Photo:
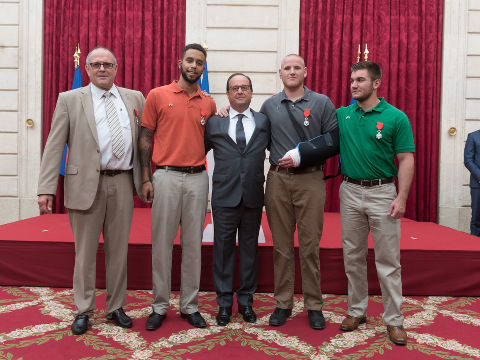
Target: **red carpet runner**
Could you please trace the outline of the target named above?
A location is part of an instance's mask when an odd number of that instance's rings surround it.
[[[367,324],[352,332],[339,331],[339,325],[346,313],[346,296],[325,295],[323,311],[327,321],[327,328],[321,331],[309,329],[307,316],[301,297],[297,295],[292,316],[284,326],[275,328],[268,325],[268,318],[275,305],[271,294],[255,294],[254,308],[259,316],[256,324],[246,324],[238,314],[235,306],[232,321],[227,327],[216,326],[215,319],[217,308],[214,293],[202,293],[200,297],[200,310],[210,325],[205,329],[194,329],[178,314],[178,292],[171,296],[171,307],[161,328],[153,332],[145,331],[145,320],[150,312],[151,292],[141,290],[129,291],[125,310],[133,319],[133,329],[122,329],[104,319],[106,292],[102,290],[97,291],[97,309],[87,333],[78,337],[71,334],[70,327],[72,321],[73,295],[70,289],[0,287],[0,359],[44,360],[73,359],[192,359],[198,360],[229,359],[358,359],[362,358],[381,359],[469,359],[480,358],[480,298],[422,297],[405,297],[404,302],[405,328],[410,338],[407,346],[395,346],[388,339],[381,318],[382,307],[381,298],[374,296],[370,298]]]

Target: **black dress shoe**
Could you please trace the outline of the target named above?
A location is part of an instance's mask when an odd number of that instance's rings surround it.
[[[292,310],[290,309],[286,309],[276,308],[273,314],[270,316],[269,323],[270,326],[280,326],[284,324],[285,324],[287,318],[291,316],[292,312]]]
[[[325,328],[326,324],[325,319],[321,310],[307,310],[309,319],[309,324],[312,329],[320,330]]]
[[[230,321],[230,317],[232,313],[232,307],[220,307],[219,310],[218,315],[217,313],[216,320],[218,325],[223,326],[227,325]]]
[[[156,330],[157,329],[161,326],[163,321],[166,317],[166,314],[161,315],[155,312],[152,312],[149,316],[146,322],[146,329],[150,331]]]
[[[251,323],[255,323],[257,319],[257,317],[252,307],[253,306],[246,306],[238,305],[238,310],[240,315],[241,313],[243,316],[244,321]]]
[[[88,315],[77,315],[75,319],[71,326],[71,330],[74,335],[80,335],[84,334],[87,330],[89,321],[89,319]]]
[[[115,321],[118,326],[124,328],[131,328],[132,326],[132,322],[131,318],[127,315],[125,314],[124,309],[120,308],[116,310],[111,314],[111,319]]]
[[[190,324],[191,325],[198,328],[205,328],[207,325],[204,319],[201,314],[198,311],[191,314],[188,314],[180,313],[182,318],[186,318]]]

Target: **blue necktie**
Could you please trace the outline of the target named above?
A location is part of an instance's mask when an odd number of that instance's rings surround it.
[[[242,118],[246,115],[240,114],[237,115],[236,134],[236,139],[237,145],[240,151],[243,153],[246,147],[246,139],[243,125]]]

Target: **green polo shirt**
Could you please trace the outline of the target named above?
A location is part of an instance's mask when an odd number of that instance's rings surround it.
[[[383,98],[379,98],[380,102],[372,109],[366,112],[356,103],[346,107],[342,107],[336,110],[340,135],[340,145],[341,169],[343,174],[354,179],[375,179],[398,176],[394,158],[397,153],[414,152],[415,148],[411,126],[407,116],[401,111],[386,102]]]

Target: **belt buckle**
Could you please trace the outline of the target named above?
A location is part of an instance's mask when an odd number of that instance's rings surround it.
[[[295,174],[294,169],[295,168],[286,168],[286,173],[290,175]]]
[[[365,187],[369,187],[372,186],[372,181],[370,180],[362,180],[364,179],[360,180],[360,185]]]

